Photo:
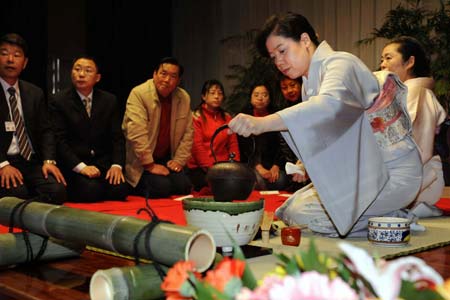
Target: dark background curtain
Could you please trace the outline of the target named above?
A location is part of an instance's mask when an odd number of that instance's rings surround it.
[[[46,85],[46,77],[47,55],[48,51],[47,46],[47,1],[27,1],[16,0],[14,1],[3,1],[1,5],[0,14],[0,36],[12,32],[20,34],[27,42],[29,46],[29,62],[22,74],[22,79],[32,82],[37,85],[44,88]]]
[[[70,86],[70,71],[73,59],[81,54],[93,56],[97,59],[101,69],[102,79],[97,86],[115,94],[124,108],[129,93],[132,88],[152,77],[154,67],[162,57],[172,55],[172,38],[171,1],[162,1],[156,4],[150,1],[121,0],[105,1],[72,0],[64,1],[52,0],[40,1],[13,0],[3,3],[0,12],[0,35],[14,31],[25,38],[30,47],[29,63],[21,78],[37,85],[44,89],[48,94]],[[55,63],[58,59],[60,77],[55,90]]]
[[[171,56],[171,1],[161,1],[157,4],[153,1],[140,1],[116,0],[103,3],[96,1],[87,1],[87,52],[91,54],[97,58],[102,69],[102,87],[115,94],[125,103],[129,93],[132,88],[152,77],[154,67],[162,57]]]

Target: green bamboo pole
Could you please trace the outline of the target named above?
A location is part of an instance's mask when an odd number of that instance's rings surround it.
[[[23,227],[31,232],[62,240],[93,246],[130,256],[134,255],[133,246],[135,238],[141,229],[150,222],[133,217],[120,216],[37,202],[32,202],[27,205],[22,214]],[[170,266],[180,260],[192,260],[200,272],[205,270],[213,263],[216,248],[213,238],[208,231],[192,226],[182,226],[166,223],[159,223],[151,233],[148,244],[153,255],[153,258],[146,254],[144,234],[138,241],[138,249],[141,258],[152,259],[159,263]],[[15,206],[25,201],[14,197],[0,198],[0,224],[8,225]],[[14,215],[15,226],[20,226],[19,213]]]
[[[98,270],[92,277],[90,283],[90,298],[93,300],[154,300],[163,298],[164,294],[160,287],[162,281],[153,263],[131,267],[112,268],[105,270]],[[166,273],[168,268],[164,266],[161,266]]]
[[[0,266],[10,266],[27,262],[27,247],[23,233],[9,233],[7,234],[0,234]],[[76,257],[84,250],[84,246],[82,246],[53,239],[48,239],[45,250],[39,260],[40,261],[45,261],[63,258]],[[37,255],[44,241],[43,237],[32,233],[28,233],[28,237],[33,254],[33,259]]]

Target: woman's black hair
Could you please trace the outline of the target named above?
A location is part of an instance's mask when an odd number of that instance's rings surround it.
[[[416,77],[429,77],[431,73],[430,66],[430,62],[429,58],[425,52],[424,48],[418,40],[412,37],[408,36],[401,36],[390,41],[385,45],[395,44],[399,45],[397,50],[402,56],[403,61],[407,61],[411,56],[415,56],[415,61],[412,70],[413,75]]]
[[[291,80],[298,82],[298,83],[300,87],[300,93],[299,97],[295,103],[302,102],[302,91],[303,79],[301,76],[295,79],[293,79],[285,75],[281,74],[278,77],[278,79],[277,92],[278,90],[281,94],[282,93],[281,86],[281,82],[286,79]],[[287,102],[289,106],[290,104],[288,103],[293,103],[284,98],[284,95],[283,97],[283,101],[284,103],[280,106],[284,107]]]
[[[301,87],[303,83],[303,79],[302,76],[301,76],[297,78],[293,79],[283,74],[279,74],[277,78],[278,84],[280,85],[282,80],[287,79],[296,81],[300,84],[300,88]]]
[[[210,80],[205,81],[202,87],[201,94],[202,96],[206,96],[206,95],[213,86],[218,86],[221,90],[223,94],[224,100],[225,98],[225,92],[223,84],[218,80],[214,79],[210,79]],[[201,101],[197,107],[196,106],[195,111],[198,111],[204,121],[206,121],[206,119],[201,108],[205,100],[201,99]],[[225,112],[220,106],[218,109],[223,120],[225,120]]]
[[[271,87],[267,82],[258,82],[254,84],[253,84],[250,89],[249,100],[248,106],[246,109],[247,113],[251,112],[253,111],[253,107],[251,103],[251,98],[252,94],[256,87],[263,86],[267,89],[269,96],[269,100],[270,100],[268,105],[267,110],[269,113],[273,113],[276,111],[275,106],[273,102],[273,95]]]
[[[299,14],[289,12],[284,15],[273,15],[267,19],[265,23],[259,33],[256,39],[256,47],[261,55],[265,57],[270,56],[266,48],[266,41],[268,37],[272,34],[279,36],[282,36],[286,38],[290,38],[295,41],[299,41],[302,33],[307,33],[315,46],[319,46],[319,41],[315,31],[307,19],[303,16]]]

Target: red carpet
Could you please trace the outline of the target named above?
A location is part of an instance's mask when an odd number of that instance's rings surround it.
[[[126,201],[106,201],[94,203],[65,203],[69,207],[94,211],[118,215],[133,216],[143,219],[149,220],[149,216],[144,212],[138,215],[137,214],[138,209],[145,207],[145,200],[143,197],[133,196],[129,196]],[[178,197],[173,197],[170,199],[155,199],[149,200],[150,207],[151,207],[160,219],[170,221],[176,224],[182,225],[186,224],[181,201],[179,200],[174,200]],[[254,201],[264,197],[265,201],[265,211],[273,211],[283,203],[287,199],[285,196],[277,195],[261,195],[258,191],[254,191],[247,201]],[[444,210],[446,215],[450,215],[450,198],[442,198],[437,204],[438,207]],[[0,225],[0,233],[4,233],[8,232],[8,227]]]
[[[134,216],[138,218],[149,220],[149,215],[142,211],[138,216],[137,211],[141,208],[145,208],[145,200],[143,197],[135,196],[128,196],[126,201],[105,201],[94,203],[65,203],[65,205],[70,207],[111,214],[129,216]],[[178,197],[175,196],[170,199],[153,199],[149,200],[149,205],[160,219],[170,221],[176,224],[185,225],[186,221],[183,212],[181,200],[174,200]],[[283,203],[288,197],[277,195],[260,195],[259,191],[254,191],[246,201],[254,201],[264,197],[265,201],[265,210],[269,211],[273,211]],[[0,225],[0,233],[4,233],[8,232],[8,227]],[[206,196],[197,196],[201,198]]]
[[[444,211],[444,215],[446,215],[450,216],[450,198],[441,198],[436,204],[436,206]]]

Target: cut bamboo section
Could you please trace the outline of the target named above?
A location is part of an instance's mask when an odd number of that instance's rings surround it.
[[[133,217],[114,215],[37,202],[31,202],[23,210],[20,215],[17,212],[14,216],[14,225],[34,233],[66,241],[88,245],[108,250],[125,255],[133,256],[135,237],[150,222]],[[137,247],[140,258],[149,259],[165,265],[170,266],[180,260],[189,260],[194,262],[197,269],[201,272],[205,271],[212,263],[214,259],[216,248],[213,238],[208,231],[192,226],[182,226],[166,223],[158,223],[151,232],[147,243],[145,237],[145,233],[141,235],[137,242]],[[14,197],[0,198],[0,224],[8,225],[14,208],[25,201]],[[146,251],[146,247],[150,249],[151,255]]]
[[[154,264],[151,263],[142,265],[130,267],[119,267],[103,270],[99,270],[93,274],[90,283],[90,296],[91,300],[152,300],[164,298],[164,293],[161,289],[162,280]],[[214,264],[220,262],[224,257],[217,253],[215,255]],[[160,265],[163,272],[167,273],[169,267]]]
[[[10,233],[6,234],[0,234],[0,266],[10,266],[27,262],[35,258],[39,252],[45,238],[41,236],[32,233],[28,233],[28,237],[33,255],[33,257],[28,257],[32,254],[28,252],[23,233]],[[46,261],[65,258],[78,257],[84,249],[84,246],[53,239],[49,239],[46,243],[45,250],[38,260],[41,261]]]
[[[160,286],[162,281],[153,263],[131,267],[112,268],[105,270],[98,270],[92,277],[90,283],[90,298],[93,300],[149,300],[160,299],[164,297],[164,294]],[[164,266],[161,266],[166,273],[168,268]]]

